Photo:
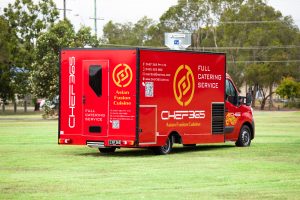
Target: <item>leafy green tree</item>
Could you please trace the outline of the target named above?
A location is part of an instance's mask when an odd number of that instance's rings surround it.
[[[149,29],[155,25],[154,21],[152,19],[145,17],[144,17],[141,19],[135,24],[134,25],[132,31],[133,36],[134,34],[134,40],[133,42],[139,45],[143,46],[149,44],[149,42],[147,42],[151,40],[152,35],[150,35],[149,30]]]
[[[196,49],[206,46],[213,46],[218,47],[218,42],[217,23],[220,19],[221,15],[225,9],[229,8],[236,9],[241,5],[244,0],[238,0],[234,1],[230,0],[187,0],[179,0],[177,5],[170,7],[168,11],[163,14],[160,19],[163,28],[166,32],[170,32],[186,30],[193,34],[193,42],[192,47]]]
[[[147,40],[145,40],[144,44],[146,45],[144,46],[160,47],[164,46],[164,42],[165,38],[164,37],[164,33],[167,31],[164,31],[164,27],[159,23],[157,24],[152,24],[147,30]]]
[[[11,35],[16,37],[12,40],[11,51],[12,55],[15,55],[11,59],[10,66],[9,66],[14,73],[13,77],[14,79],[14,92],[22,96],[28,94],[30,90],[28,82],[28,78],[35,58],[34,56],[35,44],[38,36],[49,27],[58,19],[59,13],[53,0],[41,0],[36,3],[32,0],[15,0],[13,4],[8,4],[7,8],[4,8],[4,15],[8,22],[9,27]]]
[[[103,31],[104,44],[109,44],[138,46],[151,45],[151,44],[152,43],[148,41],[153,41],[153,37],[156,33],[155,24],[153,20],[146,17],[141,18],[136,24],[130,23],[121,24],[119,23],[114,23],[110,21],[104,26]]]
[[[99,44],[99,40],[97,40],[97,37],[91,33],[91,28],[86,26],[81,26],[77,33],[76,34],[74,40],[74,46],[79,47],[97,47],[101,44]]]
[[[35,97],[41,97],[52,100],[58,94],[59,70],[58,66],[59,64],[59,52],[61,48],[80,47],[88,46],[95,47],[98,43],[96,37],[91,35],[91,29],[87,27],[82,26],[76,34],[72,25],[69,21],[65,20],[64,21],[60,21],[51,27],[37,39],[37,43],[35,53],[36,60],[33,64],[33,70],[31,71],[30,82],[32,89],[32,91]]]
[[[110,21],[104,26],[103,31],[103,37],[105,41],[105,43],[110,44],[118,44],[123,45],[121,44],[130,45],[135,45],[131,43],[132,39],[132,35],[130,34],[132,31],[132,23],[121,24],[119,23],[113,23],[113,21]]]
[[[204,45],[209,46],[217,46],[217,34],[215,24],[223,9],[229,6],[235,7],[240,4],[243,0],[234,1],[208,0],[180,0],[177,5],[170,7],[160,18],[160,22],[156,23],[152,20],[145,17],[140,20],[135,24],[129,23],[124,24],[109,22],[105,25],[103,30],[104,34],[104,43],[109,44],[131,45],[148,46],[158,46],[160,47],[164,45],[164,33],[182,30],[187,30],[193,33],[193,47],[197,48]]]
[[[258,64],[254,64],[248,65],[244,72],[245,74],[245,79],[249,84],[253,86],[253,96],[257,96],[256,95],[258,91],[261,95],[262,96],[260,102],[261,106],[261,110],[265,110],[264,109],[267,99],[275,92],[268,93],[268,92],[265,86],[266,85],[270,84],[270,79],[269,74],[272,73],[271,67],[270,69],[267,64],[260,63]],[[253,107],[255,106],[253,105],[252,105]]]
[[[170,7],[160,18],[160,22],[164,28],[165,32],[190,31],[193,35],[193,47],[197,48],[200,47],[204,40],[207,41],[208,37],[209,37],[210,31],[208,28],[209,21],[207,13],[208,13],[209,7],[206,3],[208,3],[204,0],[200,0],[184,1],[180,0],[177,5]]]
[[[291,77],[287,77],[283,79],[282,80],[280,84],[276,90],[276,93],[282,97],[294,101],[295,99],[300,97],[300,83],[294,80],[295,79]]]
[[[13,99],[14,90],[12,84],[12,73],[9,66],[10,66],[11,52],[11,45],[9,40],[10,36],[9,26],[7,20],[5,20],[1,15],[0,17],[0,28],[1,26],[0,33],[0,96],[1,100],[5,103],[7,99]]]
[[[233,78],[241,83],[245,80],[254,88],[253,96],[255,104],[256,91],[259,90],[263,95],[263,99],[261,102],[261,109],[263,109],[268,98],[272,104],[273,86],[279,83],[283,76],[295,74],[296,69],[296,64],[288,61],[297,59],[299,55],[299,49],[285,48],[272,48],[278,46],[297,45],[297,37],[299,34],[299,30],[294,24],[290,17],[284,17],[280,12],[269,6],[260,0],[248,0],[237,9],[228,9],[222,14],[220,24],[218,28],[220,32],[220,46],[239,47],[227,50],[227,57],[229,62],[228,71],[234,74]],[[287,60],[286,64],[277,61]],[[243,23],[233,23],[235,22],[245,22]],[[265,48],[269,46],[271,48]]]
[[[33,69],[34,69],[31,73],[31,84],[34,96],[46,98],[51,99],[58,94],[58,77],[59,71],[58,67],[59,51],[61,48],[68,47],[74,47],[74,43],[75,33],[73,27],[69,21],[60,21],[43,34],[37,39],[37,44],[35,54],[36,56],[36,60],[33,64]]]

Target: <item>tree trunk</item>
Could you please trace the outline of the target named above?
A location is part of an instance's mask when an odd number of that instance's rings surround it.
[[[262,88],[261,91],[263,96],[261,104],[261,110],[264,110],[265,106],[266,103],[269,98],[269,96],[270,98],[273,93],[272,91],[271,93],[267,95],[267,94]]]
[[[198,49],[201,45],[200,46],[201,38],[201,28],[198,32],[197,30],[197,44],[196,45],[197,49],[195,50],[199,50]]]
[[[14,107],[14,113],[17,113],[17,105],[16,101],[13,101]]]
[[[261,110],[264,110],[267,98],[263,98],[261,104]]]
[[[213,27],[213,35],[215,46],[216,47],[218,47],[217,42],[217,32],[215,27]]]
[[[270,111],[272,107],[273,109],[273,84],[270,84],[269,91],[270,96],[269,105],[269,109]]]
[[[195,50],[196,49],[197,37],[197,33],[192,33],[192,46],[194,49]]]
[[[24,103],[24,112],[27,112],[27,100],[25,98]]]
[[[257,83],[255,83],[254,86],[254,92],[253,90],[254,94],[252,96],[252,100],[253,98],[252,103],[252,107],[255,108],[256,99],[256,95],[257,91],[259,91],[258,87],[259,87]],[[254,49],[252,53],[253,53],[253,60],[255,61],[256,59],[256,52]],[[255,64],[256,62],[253,63]]]
[[[255,83],[254,88],[252,91],[252,107],[255,108],[256,98],[256,94],[258,90],[257,89],[257,83],[256,85]]]
[[[34,104],[35,106],[34,111],[39,111],[40,109],[40,103],[36,102]]]

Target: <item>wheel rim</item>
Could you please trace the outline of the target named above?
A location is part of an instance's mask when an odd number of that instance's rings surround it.
[[[162,151],[165,153],[169,151],[170,149],[170,139],[168,138],[165,145],[163,146],[162,147]]]
[[[248,131],[246,130],[245,129],[242,133],[242,141],[244,145],[248,145],[250,141],[250,135]]]

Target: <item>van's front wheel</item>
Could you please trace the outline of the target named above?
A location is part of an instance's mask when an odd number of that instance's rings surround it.
[[[156,155],[164,155],[170,153],[172,149],[173,143],[171,137],[168,137],[166,141],[165,145],[158,147],[153,147],[152,150]]]
[[[245,125],[241,128],[238,140],[236,142],[236,146],[241,147],[243,147],[250,146],[251,142],[251,133],[250,128],[246,125]]]

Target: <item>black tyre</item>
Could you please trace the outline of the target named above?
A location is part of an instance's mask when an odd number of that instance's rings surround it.
[[[241,128],[238,140],[236,142],[236,146],[241,147],[243,147],[250,146],[251,142],[251,133],[250,128],[246,125],[245,125]]]
[[[164,146],[158,147],[153,147],[152,150],[156,155],[165,155],[171,152],[173,144],[172,139],[169,137],[168,137]]]
[[[110,147],[106,148],[99,148],[99,151],[102,153],[111,153],[115,152],[116,148],[117,147]]]

